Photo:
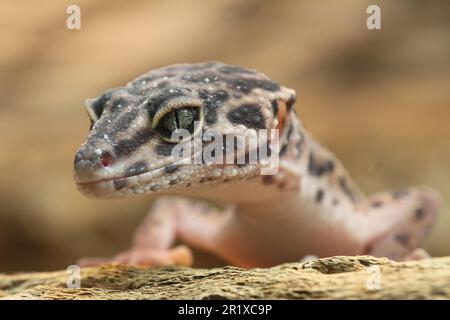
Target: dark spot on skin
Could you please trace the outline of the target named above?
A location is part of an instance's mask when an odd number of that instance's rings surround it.
[[[143,90],[145,90],[143,86],[141,85],[134,85],[126,88],[126,90],[129,94],[134,96],[139,95],[141,95]]]
[[[373,200],[375,201],[371,202],[371,207],[375,208],[379,208],[383,206],[383,202],[380,200]]]
[[[122,189],[126,186],[126,181],[124,180],[114,180],[114,186],[117,191],[121,190]]]
[[[317,176],[321,176],[324,174],[330,173],[330,172],[334,171],[335,166],[333,161],[331,160],[326,160],[321,163],[318,162],[315,157],[313,153],[314,152],[311,152],[309,158],[308,169],[310,173]]]
[[[151,191],[156,191],[160,189],[162,187],[160,185],[156,184],[154,186],[153,184],[150,188]]]
[[[205,106],[205,122],[210,125],[215,123],[217,120],[217,109],[225,102],[229,99],[229,95],[226,91],[222,90],[218,90],[213,92],[211,92],[204,90],[200,90],[199,95],[203,102]]]
[[[148,141],[154,135],[151,131],[146,128],[138,130],[133,137],[129,139],[125,139],[118,142],[113,146],[115,155],[119,158],[126,156],[132,153]]]
[[[284,155],[284,153],[285,155],[288,149],[288,144],[284,144],[280,149],[279,155],[280,157]]]
[[[175,172],[178,168],[178,165],[176,164],[171,164],[169,165],[164,167],[165,174],[166,173],[171,173]]]
[[[251,70],[238,66],[224,66],[217,69],[221,72],[225,74],[239,73],[254,74],[255,72]]]
[[[292,123],[291,123],[287,132],[286,138],[288,142],[289,141],[293,131],[293,127]]]
[[[227,113],[227,117],[230,122],[234,124],[240,124],[244,125],[248,128],[255,129],[265,129],[265,124],[264,119],[260,109],[260,106],[256,104],[246,104],[238,107]]]
[[[169,182],[170,185],[174,185],[178,183],[179,181],[178,177],[177,179],[174,179]]]
[[[400,190],[396,190],[392,192],[392,197],[395,199],[399,199],[405,197],[409,194],[408,190],[404,189],[398,189]]]
[[[169,81],[163,81],[157,84],[157,88],[161,89],[166,88],[169,83],[167,82]]]
[[[289,111],[293,108],[292,107],[296,101],[296,97],[295,96],[291,96],[289,100],[286,103],[287,111]]]
[[[275,119],[276,117],[277,119],[278,113],[278,102],[277,100],[273,100],[271,103],[273,114]]]
[[[275,178],[271,175],[264,175],[263,177],[262,175],[262,180],[263,184],[270,185],[276,182]]]
[[[250,79],[238,78],[240,79],[236,79],[229,81],[233,88],[245,94],[249,94],[253,89],[258,88],[264,89],[264,90],[273,92],[279,90],[280,86],[276,83],[272,81],[263,79]]]
[[[324,197],[324,191],[321,189],[319,189],[316,194],[316,195],[315,199],[316,203],[321,203]]]
[[[333,201],[333,205],[336,206],[339,204],[339,200],[338,199],[334,199]]]
[[[286,186],[286,182],[285,181],[281,181],[278,185],[279,190],[280,189],[284,189]]]
[[[184,75],[180,78],[184,81],[197,83],[195,82],[203,82],[207,84],[215,82],[221,80],[221,79],[216,72],[210,70],[206,70],[204,71],[192,72]]]
[[[338,180],[341,188],[344,193],[345,194],[349,197],[352,202],[354,202],[355,201],[354,196],[352,192],[348,186],[347,181],[344,177],[340,177]]]
[[[161,93],[154,97],[150,98],[147,102],[147,110],[150,118],[153,118],[157,111],[166,103],[172,99],[178,97],[183,96],[185,95],[181,89],[177,88],[164,88],[161,92]]]
[[[151,72],[150,73],[133,81],[132,85],[135,86],[139,86],[143,84],[147,84],[152,81],[161,77]]]
[[[112,112],[116,112],[122,110],[122,108],[126,107],[129,103],[125,98],[122,97],[112,102],[111,109]]]
[[[118,119],[110,120],[112,122],[102,122],[101,127],[100,126],[95,135],[98,138],[102,138],[106,132],[111,138],[116,137],[120,133],[125,131],[129,129],[131,123],[138,117],[140,110],[138,109],[134,109],[128,112],[125,112],[118,117]]]
[[[160,144],[156,145],[155,152],[159,155],[163,156],[167,156],[171,155],[172,150],[176,144],[174,144],[162,143],[164,144]]]
[[[206,124],[211,125],[215,124],[217,121],[217,112],[214,110],[205,110],[205,115],[204,117]]]
[[[417,220],[419,220],[423,218],[425,214],[425,212],[424,208],[417,208],[415,211],[415,216]]]
[[[297,151],[297,158],[300,158],[302,154],[303,139],[302,139],[296,143],[295,147]]]
[[[130,166],[127,170],[127,175],[129,176],[133,176],[141,174],[147,172],[148,170],[146,163],[142,161],[140,161]]]
[[[395,240],[405,247],[408,247],[408,244],[411,237],[409,234],[398,234],[395,236]]]

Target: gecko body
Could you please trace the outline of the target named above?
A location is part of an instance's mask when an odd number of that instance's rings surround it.
[[[83,266],[112,261],[135,264],[157,265],[178,264],[190,265],[193,261],[189,246],[213,253],[232,264],[243,267],[266,267],[285,262],[297,261],[308,255],[324,256],[369,254],[399,260],[425,257],[425,252],[420,247],[436,218],[440,201],[439,193],[428,187],[413,187],[366,196],[359,190],[337,158],[313,139],[303,126],[294,109],[296,95],[294,90],[284,87],[257,71],[216,62],[175,65],[148,72],[122,87],[108,90],[101,96],[87,101],[86,106],[92,125],[89,135],[75,155],[75,177],[79,190],[88,197],[110,198],[152,193],[166,195],[155,201],[146,219],[136,232],[130,249],[111,258],[89,258],[79,261]],[[193,158],[195,151],[175,161],[178,146],[187,144],[206,132],[213,129],[222,140],[223,157],[237,149],[226,142],[228,136],[239,136],[248,130],[277,130],[279,138],[269,137],[255,146],[249,145],[240,149],[246,159],[255,148],[278,158],[278,171],[272,175],[261,174],[265,165],[261,160],[254,163],[210,163],[203,159],[196,163],[185,161]],[[221,209],[203,201],[189,199],[185,196],[224,202],[230,204]],[[200,138],[200,146],[205,149],[212,144],[211,140]],[[181,139],[173,139],[173,134],[182,130],[188,134]],[[174,246],[177,240],[188,246]]]

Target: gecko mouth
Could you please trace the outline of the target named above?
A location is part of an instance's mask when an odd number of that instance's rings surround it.
[[[189,156],[175,162],[167,163],[154,168],[147,168],[144,162],[141,168],[139,166],[132,169],[134,171],[124,169],[122,165],[115,169],[112,169],[108,166],[104,164],[103,169],[106,177],[102,178],[101,176],[93,179],[89,177],[85,180],[82,174],[77,174],[77,171],[75,171],[75,180],[77,185],[84,186],[92,186],[97,184],[113,182],[120,181],[125,181],[128,179],[133,179],[139,177],[157,178],[163,175],[164,173],[169,174],[174,172],[181,166],[189,164],[194,164],[197,157],[201,156],[202,152],[203,151],[199,151]],[[128,174],[117,174],[115,175],[107,172],[111,170],[121,172],[125,172]]]
[[[79,185],[92,185],[105,182],[117,181],[131,179],[145,176],[151,178],[157,178],[161,176],[165,173],[171,173],[177,170],[180,166],[184,165],[189,164],[188,158],[179,161],[179,162],[167,164],[153,169],[148,171],[142,171],[132,174],[121,176],[110,177],[101,179],[86,181],[75,181]]]
[[[216,163],[212,162],[203,162],[203,157],[200,163],[196,162],[196,158],[201,156],[202,150],[192,155],[175,162],[165,164],[159,167],[153,168],[149,170],[145,166],[135,168],[131,174],[119,176],[113,176],[92,180],[87,180],[83,181],[76,176],[77,187],[79,191],[88,197],[105,198],[128,196],[158,191],[165,189],[183,187],[192,182],[186,183],[186,177],[192,177],[198,169],[192,168],[199,165],[214,166],[217,170],[211,170],[209,174],[203,175],[199,181],[201,183],[212,182],[222,177],[222,172],[227,166],[225,155],[223,155],[223,162]],[[237,168],[228,172],[227,170],[228,181],[238,174]],[[235,156],[231,164],[240,168],[244,166],[237,162],[237,157]]]
[[[120,177],[107,178],[88,182],[77,182],[78,189],[84,194],[89,197],[103,197],[107,198],[112,196],[121,195],[125,196],[137,193],[137,194],[146,192],[155,191],[163,188],[162,184],[157,182],[151,184],[152,181],[162,180],[164,174],[171,170],[172,167],[176,166],[175,163],[167,166],[161,167],[153,170],[138,174]]]
[[[78,189],[84,194],[89,197],[102,197],[106,198],[120,196],[124,196],[149,192],[167,188],[174,185],[179,181],[178,176],[178,170],[192,163],[192,160],[196,155],[174,162],[166,164],[148,171],[138,170],[133,174],[121,176],[117,176],[88,181],[76,181]]]

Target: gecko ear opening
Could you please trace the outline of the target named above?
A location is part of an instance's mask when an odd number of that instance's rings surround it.
[[[283,100],[278,100],[278,104],[277,121],[277,128],[279,131],[280,136],[283,134],[286,122],[287,110],[287,105],[285,101]]]
[[[284,130],[289,120],[288,118],[288,114],[292,112],[295,114],[295,109],[293,108],[295,101],[296,103],[296,99],[295,92],[293,95],[291,92],[291,97],[287,100],[283,99],[279,99],[277,100],[276,111],[275,113],[277,117],[277,127],[276,127],[279,131],[280,137],[284,132]]]

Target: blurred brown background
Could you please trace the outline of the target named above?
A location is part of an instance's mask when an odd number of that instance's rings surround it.
[[[445,198],[441,217],[425,247],[435,256],[450,254],[450,70],[450,1],[262,1],[113,1],[109,0],[45,1],[3,1],[0,5],[0,164],[1,172],[0,195],[0,271],[37,270],[64,268],[81,256],[110,255],[127,246],[132,231],[144,216],[151,201],[148,196],[122,200],[88,200],[77,192],[73,179],[72,168],[74,152],[87,134],[90,123],[83,107],[85,98],[99,96],[106,88],[119,86],[143,72],[173,63],[217,60],[259,69],[285,85],[297,90],[299,100],[298,111],[308,129],[342,159],[366,193],[408,185],[430,185],[440,190]],[[366,9],[369,4],[379,4],[382,12],[382,30],[370,32],[366,27]],[[70,3],[81,6],[82,30],[66,30],[66,8]]]

